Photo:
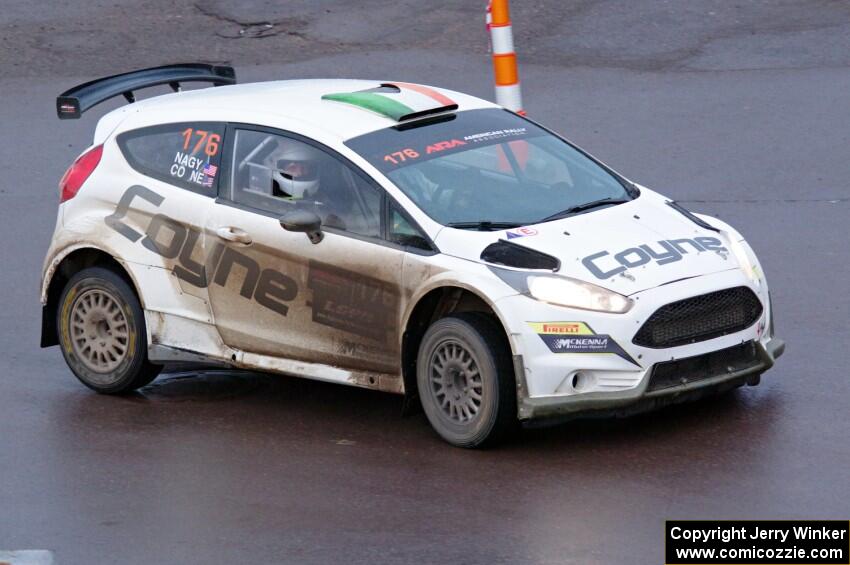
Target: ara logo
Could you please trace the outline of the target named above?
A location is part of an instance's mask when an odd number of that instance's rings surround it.
[[[693,252],[711,251],[716,252],[725,258],[728,251],[723,245],[722,241],[714,237],[702,236],[693,238],[684,238],[672,240],[661,240],[652,245],[646,244],[625,249],[612,255],[610,251],[601,251],[587,256],[582,259],[582,264],[595,276],[600,279],[606,279],[653,261],[658,265],[664,265],[682,260],[683,256]]]
[[[534,236],[538,234],[537,230],[533,228],[527,227],[520,227],[506,232],[508,241],[509,240],[522,237],[530,236]]]
[[[245,298],[255,300],[258,304],[283,316],[287,315],[289,307],[286,303],[295,299],[298,292],[296,281],[282,273],[270,268],[262,269],[254,259],[220,242],[213,247],[202,263],[192,258],[201,235],[199,230],[184,225],[162,214],[155,214],[143,234],[123,222],[134,199],[139,198],[157,207],[164,201],[164,197],[141,185],[133,185],[123,194],[114,213],[104,218],[107,225],[132,242],[141,241],[142,246],[166,259],[176,261],[172,272],[180,279],[199,288],[207,288],[211,283],[225,287],[234,267],[238,267],[244,276],[239,293]]]
[[[429,154],[455,148],[456,147],[466,145],[466,142],[458,139],[451,139],[453,140],[443,141],[437,142],[428,146],[426,149],[426,154]]]

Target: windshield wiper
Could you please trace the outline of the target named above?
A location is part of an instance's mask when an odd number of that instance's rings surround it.
[[[504,229],[509,229],[519,227],[525,225],[524,223],[506,222],[497,222],[482,220],[483,221],[461,222],[451,222],[445,225],[449,227],[460,229],[474,229],[480,231],[490,231]]]
[[[573,206],[565,210],[556,213],[539,220],[534,223],[541,223],[561,219],[570,215],[603,206],[619,204],[632,201],[628,199],[616,198],[611,198],[609,197]]]

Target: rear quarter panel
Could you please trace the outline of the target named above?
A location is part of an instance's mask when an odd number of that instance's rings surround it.
[[[201,298],[184,293],[168,260],[142,246],[141,241],[152,218],[162,210],[137,197],[125,211],[119,210],[122,197],[131,186],[144,186],[167,198],[175,207],[197,205],[187,196],[194,196],[180,189],[138,174],[129,167],[115,141],[112,137],[105,142],[103,156],[100,164],[83,186],[77,196],[61,205],[61,216],[45,262],[42,289],[42,302],[46,302],[47,289],[56,269],[63,259],[76,250],[83,248],[98,249],[110,255],[123,264],[134,280],[143,307],[148,310],[172,314],[204,322],[211,322],[206,302]],[[124,233],[119,233],[111,219],[119,219]],[[136,239],[128,238],[127,233]]]

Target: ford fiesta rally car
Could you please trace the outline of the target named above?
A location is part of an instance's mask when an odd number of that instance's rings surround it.
[[[101,101],[153,85],[170,84],[177,92],[134,103],[106,114],[97,125],[93,142],[63,176],[56,229],[44,265],[42,346],[59,345],[70,368],[84,384],[101,393],[123,393],[150,383],[166,363],[196,362],[283,373],[417,396],[431,425],[448,443],[470,447],[494,440],[518,422],[594,414],[625,414],[758,381],[785,347],[774,335],[767,282],[752,249],[737,231],[717,219],[692,214],[673,201],[628,180],[537,123],[475,97],[416,84],[359,80],[303,80],[235,85],[233,68],[202,65],[172,65],[114,76],[77,86],[57,99],[59,118],[74,118]],[[221,87],[180,92],[181,82],[206,81]]]

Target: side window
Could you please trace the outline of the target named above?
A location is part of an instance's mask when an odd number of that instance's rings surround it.
[[[160,125],[126,132],[118,136],[118,143],[126,159],[134,169],[143,174],[181,187],[206,196],[216,196],[218,174],[223,146],[224,125],[219,123],[198,122]]]
[[[427,239],[422,233],[408,218],[399,208],[396,203],[390,202],[388,240],[402,246],[431,251],[432,248]]]
[[[298,140],[272,133],[242,129],[235,132],[231,169],[230,197],[232,201],[281,216],[295,209],[311,210],[319,215],[324,226],[376,238],[381,236],[381,193],[343,162],[322,150]]]

